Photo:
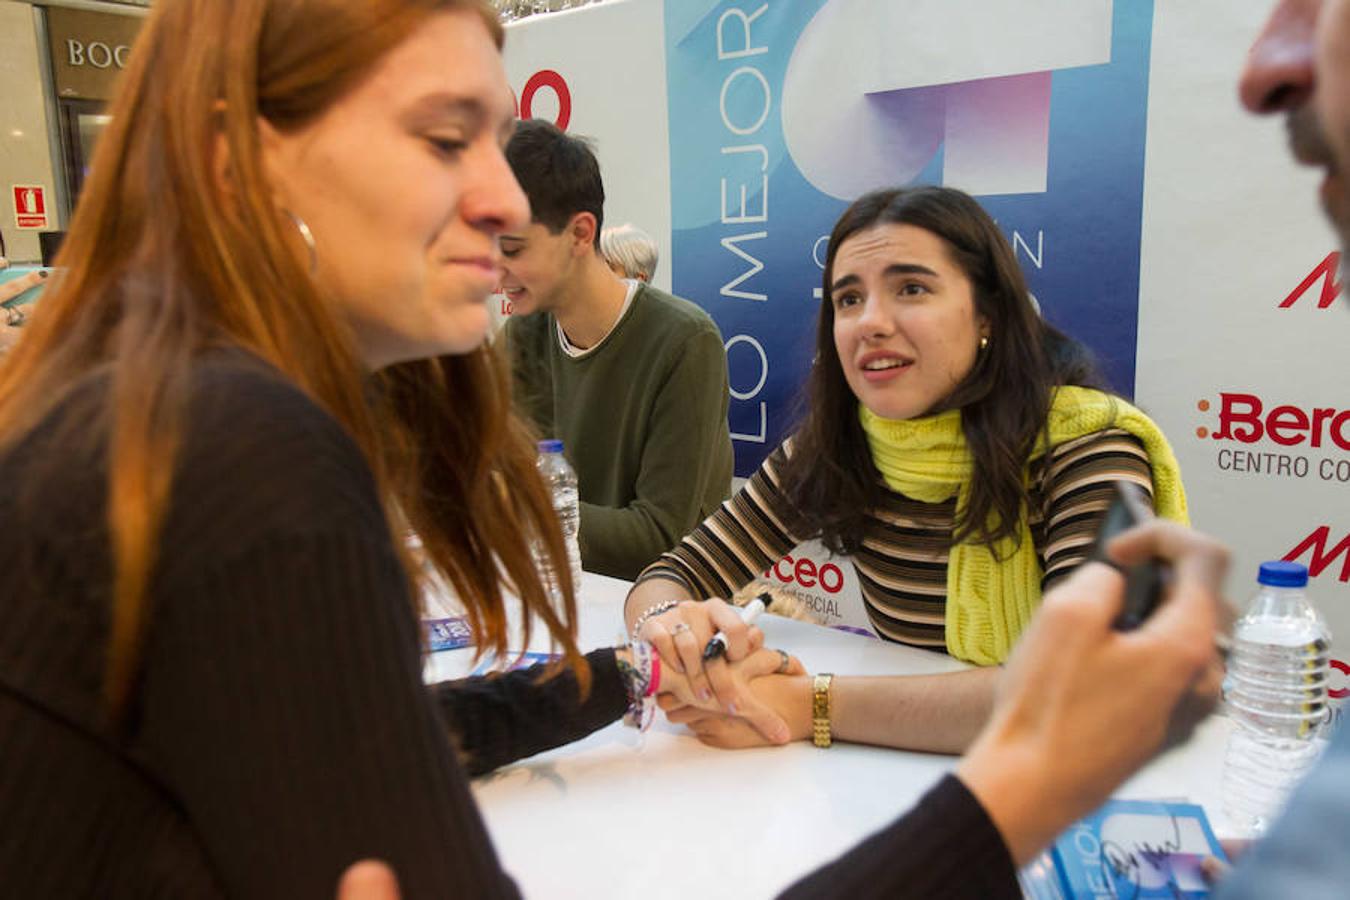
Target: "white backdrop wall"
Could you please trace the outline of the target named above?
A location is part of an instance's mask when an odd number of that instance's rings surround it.
[[[1350,315],[1342,302],[1320,305],[1336,259],[1291,302],[1290,296],[1336,248],[1315,202],[1317,175],[1291,165],[1280,122],[1250,118],[1237,105],[1236,82],[1245,52],[1272,4],[1266,0],[1026,0],[997,22],[974,0],[908,0],[882,4],[860,0],[630,0],[527,20],[508,29],[506,59],[511,84],[537,117],[558,118],[558,82],[566,83],[568,131],[594,137],[607,186],[606,222],[632,221],[656,236],[663,254],[657,281],[710,309],[727,339],[739,475],[745,475],[791,425],[790,395],[809,362],[822,236],[851,197],[871,185],[940,180],[975,192],[1005,228],[1047,315],[1097,350],[1115,386],[1155,416],[1170,436],[1181,460],[1196,524],[1235,547],[1232,596],[1244,600],[1262,559],[1293,557],[1314,569],[1313,594],[1346,648],[1350,648],[1350,417],[1350,389],[1334,376],[1350,345]],[[827,624],[864,625],[851,565],[833,560],[846,575],[839,591],[823,590],[817,574],[830,560],[807,547],[767,579],[804,594]],[[1338,661],[1337,693],[1350,692],[1350,667]],[[795,577],[801,556],[813,559],[804,587]]]
[[[1350,432],[1334,416],[1350,406],[1350,384],[1343,376],[1350,347],[1350,313],[1343,298],[1319,309],[1325,278],[1317,279],[1285,309],[1280,307],[1337,246],[1317,204],[1318,173],[1291,164],[1282,121],[1250,117],[1238,107],[1235,84],[1242,60],[1271,5],[1263,0],[1170,0],[1158,4],[1154,33],[1144,203],[1137,397],[1161,422],[1177,448],[1197,525],[1225,539],[1236,551],[1231,593],[1245,600],[1261,560],[1291,557],[1311,566],[1313,596],[1337,635],[1335,693],[1344,698],[1350,685],[1350,555],[1343,541],[1350,533]],[[1256,409],[1249,397],[1260,403],[1259,429],[1249,420]],[[1311,427],[1318,410],[1335,410],[1320,416],[1320,435]],[[1225,394],[1235,418],[1225,426]]]
[[[564,107],[559,95],[565,96],[567,131],[593,139],[606,187],[605,226],[633,222],[657,239],[661,260],[654,284],[668,290],[671,284],[670,249],[670,201],[671,193],[662,2],[631,2],[612,2],[558,13],[538,15],[509,26],[505,61],[509,83],[520,105],[524,100],[533,116],[557,123]]]

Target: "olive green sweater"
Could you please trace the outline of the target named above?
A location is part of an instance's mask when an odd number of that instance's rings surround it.
[[[605,340],[577,358],[561,348],[555,318],[545,311],[509,320],[504,339],[512,362],[517,409],[534,423],[542,437],[563,439],[566,457],[577,472],[581,504],[580,548],[584,569],[630,580],[714,510],[729,495],[733,458],[727,421],[728,377],[722,337],[710,317],[696,305],[644,284]]]

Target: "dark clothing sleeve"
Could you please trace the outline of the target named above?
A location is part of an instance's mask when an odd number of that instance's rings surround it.
[[[164,608],[145,667],[138,755],[162,779],[200,835],[230,896],[283,898],[331,896],[342,871],[356,860],[378,857],[394,867],[405,897],[511,897],[518,892],[504,874],[421,679],[415,619],[392,546],[360,535],[340,532],[277,538],[203,574]]]
[[[480,775],[519,759],[579,739],[616,721],[624,712],[629,701],[611,649],[601,649],[586,655],[593,676],[589,694],[582,700],[575,677],[569,669],[549,678],[543,664],[495,676],[471,678],[437,684],[433,690],[462,762],[471,776]]]
[[[947,775],[919,801],[914,809],[834,861],[810,874],[779,895],[784,900],[814,900],[818,898],[847,898],[851,900],[940,900],[1017,900],[1022,897],[1013,862],[999,832],[975,796],[954,775]]]

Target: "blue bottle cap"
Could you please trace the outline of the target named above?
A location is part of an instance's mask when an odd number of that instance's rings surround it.
[[[1301,587],[1306,586],[1308,579],[1308,571],[1306,566],[1300,563],[1283,561],[1268,561],[1260,564],[1258,578],[1258,582],[1263,585],[1285,587]]]
[[[556,439],[545,440],[539,441],[537,446],[540,453],[562,453],[564,448],[564,441]]]

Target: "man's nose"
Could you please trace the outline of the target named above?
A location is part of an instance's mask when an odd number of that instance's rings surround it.
[[[1298,108],[1309,98],[1314,88],[1314,30],[1322,0],[1280,0],[1249,52],[1239,83],[1239,95],[1244,106],[1253,113],[1265,114]]]

